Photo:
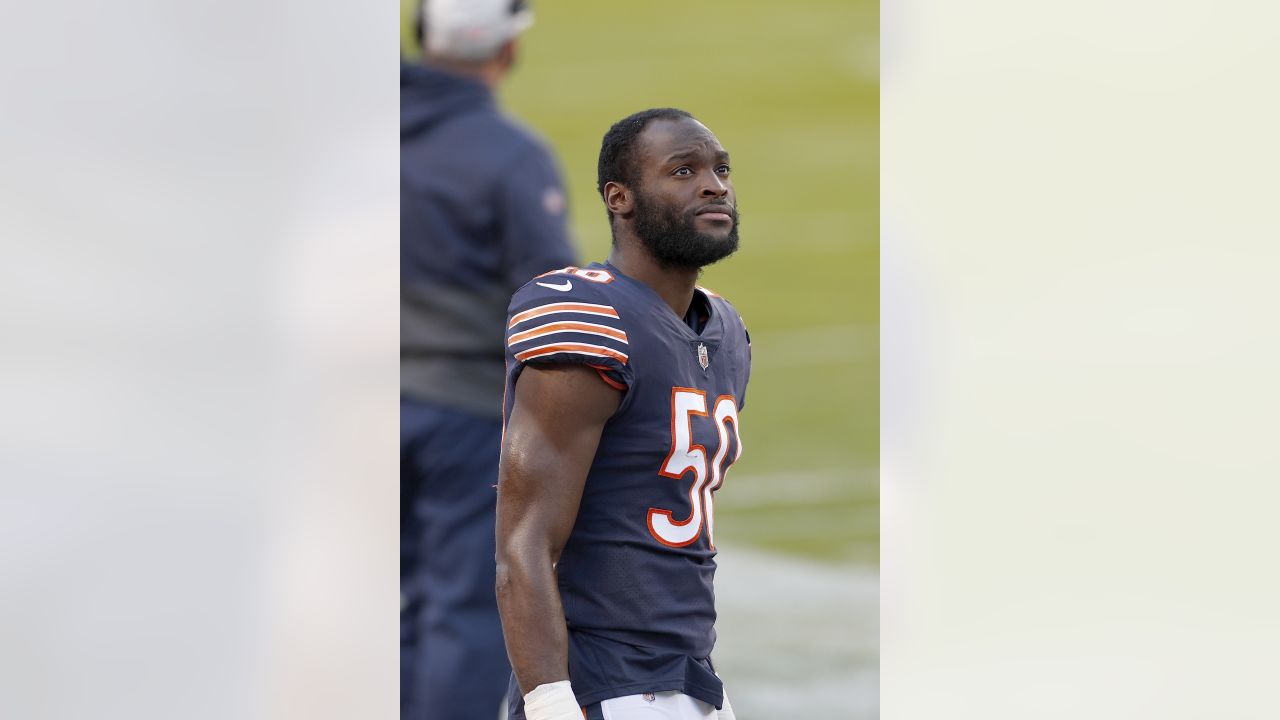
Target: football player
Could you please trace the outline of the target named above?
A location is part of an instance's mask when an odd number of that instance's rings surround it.
[[[708,128],[682,110],[663,108],[639,112],[616,123],[603,138],[597,184],[610,220],[614,246],[607,262],[567,268],[534,278],[512,297],[507,324],[507,383],[497,517],[497,595],[513,676],[508,695],[509,718],[533,720],[652,717],[721,719],[734,717],[711,659],[714,644],[715,494],[742,449],[738,427],[750,369],[749,339],[742,319],[727,300],[696,284],[702,267],[731,255],[738,247],[738,215],[728,154]]]

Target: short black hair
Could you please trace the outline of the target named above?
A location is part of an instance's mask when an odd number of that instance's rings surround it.
[[[598,161],[597,188],[603,200],[605,184],[611,181],[634,187],[637,175],[634,165],[634,148],[636,140],[650,121],[657,119],[695,119],[691,114],[683,110],[668,107],[649,109],[634,113],[613,124],[603,138]],[[606,208],[610,223],[614,214]]]

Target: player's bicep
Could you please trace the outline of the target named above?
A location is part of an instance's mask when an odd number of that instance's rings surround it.
[[[594,370],[581,365],[527,366],[515,384],[515,397],[503,442],[498,501],[498,539],[500,544],[531,545],[557,554],[573,528],[586,477],[595,455],[603,427],[619,406],[621,392],[602,383]]]

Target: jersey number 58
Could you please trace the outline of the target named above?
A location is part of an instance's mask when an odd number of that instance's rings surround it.
[[[728,469],[741,455],[742,446],[739,434],[736,401],[731,395],[722,395],[716,398],[711,415],[719,436],[719,442],[710,464],[710,478],[708,472],[707,448],[693,443],[692,425],[694,416],[708,417],[706,392],[697,389],[674,387],[671,398],[671,422],[672,448],[659,471],[662,476],[679,480],[692,469],[694,477],[689,493],[690,513],[686,519],[679,521],[673,520],[673,511],[650,507],[647,514],[648,528],[655,539],[667,546],[682,547],[697,541],[705,522],[709,545],[714,549],[714,518],[712,493],[719,488]],[[731,422],[736,450],[733,458],[724,463],[729,447],[729,426]]]

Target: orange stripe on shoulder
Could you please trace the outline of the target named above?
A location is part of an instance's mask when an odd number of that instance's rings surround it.
[[[509,323],[508,328],[512,328],[521,323],[535,318],[557,313],[578,313],[615,318],[619,318],[617,311],[611,306],[607,305],[578,302],[563,302],[561,303],[551,303],[535,307],[514,315]]]
[[[628,343],[627,336],[624,331],[611,327],[594,323],[570,321],[553,321],[511,335],[508,341],[509,346],[544,336],[558,333],[573,332],[596,335],[614,339],[624,344]]]
[[[628,358],[626,354],[604,346],[582,343],[562,343],[535,347],[515,354],[517,360],[524,361],[545,356],[563,353],[569,353],[612,358],[623,364],[627,363]]]

